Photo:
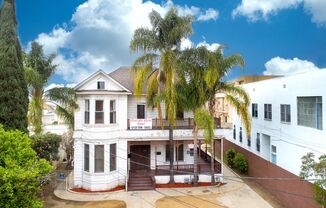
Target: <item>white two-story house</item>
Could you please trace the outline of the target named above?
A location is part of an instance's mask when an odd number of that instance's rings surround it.
[[[122,67],[108,74],[100,70],[90,76],[75,87],[79,108],[75,113],[74,154],[74,186],[92,191],[101,190],[108,190],[120,185],[125,185],[129,190],[154,188],[156,184],[169,183],[169,161],[170,155],[169,142],[169,133],[167,129],[162,130],[158,117],[157,109],[146,106],[145,94],[136,98],[134,94],[134,83],[129,67]],[[192,129],[194,121],[192,113],[179,110],[177,114],[177,119],[174,134],[174,182],[187,182],[192,180],[194,162]],[[199,181],[210,181],[210,167],[208,162],[200,159],[198,168],[200,172]],[[232,136],[232,130],[220,128],[216,130],[216,138],[227,136]],[[216,175],[220,175],[222,170],[220,163],[216,162]],[[165,115],[164,103],[162,103],[163,119]],[[199,140],[204,140],[200,131]]]

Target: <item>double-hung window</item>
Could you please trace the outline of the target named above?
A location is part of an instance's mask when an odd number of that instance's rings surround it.
[[[272,104],[264,104],[264,119],[268,120],[272,120]]]
[[[289,105],[282,104],[280,105],[281,109],[281,122],[288,123],[292,122],[291,121],[291,106]]]
[[[85,107],[84,118],[84,122],[85,124],[89,124],[90,120],[90,115],[89,117],[90,114],[89,109],[90,111],[89,100],[90,99],[86,99],[85,102]]]
[[[252,106],[252,117],[254,118],[258,118],[258,104],[257,103],[253,103]]]
[[[298,112],[297,110],[298,118],[298,125],[303,126],[310,127],[322,130],[323,129],[322,106],[322,98],[321,96],[318,96],[314,97],[297,97],[297,106]]]
[[[110,124],[115,124],[116,122],[116,101],[114,100],[110,100]]]
[[[116,157],[117,159],[116,155],[117,153],[116,148],[116,144],[114,143],[115,144],[110,144],[110,171],[115,171],[116,169]]]
[[[84,171],[89,172],[89,144],[84,144]]]
[[[170,161],[171,154],[170,153],[170,144],[168,144],[170,143],[166,144],[165,149],[165,160],[166,162]]]
[[[94,170],[96,173],[100,172],[104,172],[104,145],[95,145],[95,149],[94,162],[95,166]]]
[[[103,104],[103,100],[96,100],[95,105],[95,124],[103,124],[104,122],[104,117]]]

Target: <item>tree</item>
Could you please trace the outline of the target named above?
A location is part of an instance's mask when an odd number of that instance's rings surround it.
[[[35,152],[31,147],[31,139],[25,134],[17,130],[5,131],[1,125],[0,128],[0,207],[8,208],[31,207],[42,207],[42,201],[37,196],[41,186],[41,182],[48,173],[52,170],[52,166],[46,160],[38,158]]]
[[[308,154],[302,157],[302,162],[300,176],[301,178],[309,180],[312,177],[316,179],[313,184],[313,187],[314,197],[317,202],[324,207],[326,207],[326,155],[321,155],[318,162],[315,161],[315,155],[312,153],[308,153]]]
[[[63,138],[63,147],[65,148],[67,156],[68,164],[70,167],[73,159],[73,141],[72,137],[74,128],[74,113],[77,108],[78,110],[78,105],[76,102],[76,93],[74,89],[72,88],[65,87],[61,87],[59,88],[53,88],[46,92],[46,93],[45,97],[50,100],[56,104],[56,111],[57,115],[65,120],[65,122],[68,126],[68,135],[64,135]]]
[[[185,38],[192,33],[192,16],[178,16],[177,8],[171,8],[166,14],[163,19],[160,14],[154,10],[150,13],[149,17],[152,27],[151,29],[143,28],[136,29],[130,44],[131,51],[136,52],[143,52],[144,54],[134,61],[133,68],[136,73],[135,80],[135,94],[138,95],[142,94],[144,84],[147,83],[147,92],[146,99],[148,105],[157,108],[160,121],[163,129],[163,120],[162,115],[161,102],[164,101],[166,110],[167,117],[169,124],[170,161],[170,183],[174,183],[173,165],[174,159],[173,129],[175,124],[177,96],[176,91],[176,83],[178,78],[176,72],[177,56],[177,52],[180,47],[182,38]]]
[[[42,131],[42,113],[44,102],[44,89],[48,82],[49,78],[53,75],[55,71],[57,66],[52,63],[55,57],[54,53],[50,55],[45,57],[42,46],[36,42],[32,42],[31,49],[30,53],[25,55],[24,60],[25,75],[30,91],[31,100],[30,102],[28,114],[28,120],[31,127],[32,127],[35,134],[40,134]]]
[[[37,134],[32,136],[32,147],[37,154],[39,158],[43,158],[50,162],[58,160],[59,158],[58,154],[60,145],[62,138],[61,136],[56,134],[51,133],[48,133],[44,134]]]
[[[22,53],[19,41],[17,37],[17,21],[15,11],[15,5],[14,0],[4,0],[0,12],[0,122],[4,127],[6,129],[18,129],[24,132],[27,132],[27,122],[28,100],[28,92],[26,83],[24,77]]]
[[[248,112],[248,108],[250,101],[249,97],[245,90],[239,86],[235,86],[232,84],[225,81],[225,78],[230,71],[233,67],[237,66],[244,67],[244,61],[240,54],[236,54],[225,57],[222,51],[224,47],[220,47],[212,52],[208,52],[208,57],[205,59],[209,62],[205,72],[204,78],[207,86],[208,106],[209,112],[213,119],[216,114],[216,110],[215,103],[216,99],[215,97],[216,93],[222,92],[226,94],[225,97],[230,106],[234,107],[237,113],[240,117],[245,127],[248,138],[250,136],[251,120]],[[211,163],[211,180],[212,184],[215,184],[214,169],[214,161],[212,158]],[[214,148],[214,138],[211,142],[212,156],[214,158],[215,153],[213,152]]]
[[[179,75],[179,80],[176,86],[177,93],[178,97],[178,106],[181,106],[183,110],[192,111],[195,118],[193,130],[194,142],[194,185],[197,186],[198,184],[198,154],[197,150],[198,142],[198,129],[197,120],[203,120],[202,116],[201,111],[206,101],[204,75],[204,66],[202,60],[206,57],[205,53],[207,51],[205,47],[198,47],[185,50],[180,52],[178,63],[177,72]],[[201,124],[200,128],[206,128],[207,123],[205,124]],[[210,139],[211,138],[206,138],[205,141]]]

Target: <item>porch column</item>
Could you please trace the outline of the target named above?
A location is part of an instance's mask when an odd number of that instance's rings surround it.
[[[224,162],[223,148],[223,142],[224,138],[222,136],[221,141],[221,172],[222,176],[224,173],[223,160]]]

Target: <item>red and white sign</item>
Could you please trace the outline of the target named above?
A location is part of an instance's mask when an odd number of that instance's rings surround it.
[[[152,119],[130,119],[130,129],[152,129]]]

